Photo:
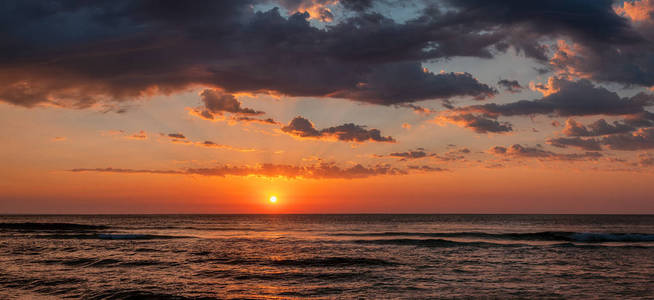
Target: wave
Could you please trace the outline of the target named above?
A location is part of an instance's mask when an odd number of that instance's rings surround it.
[[[192,238],[188,236],[176,236],[162,235],[140,234],[97,234],[98,239],[115,240],[140,240],[163,239],[171,239]]]
[[[379,259],[348,257],[327,257],[325,258],[314,258],[300,259],[278,260],[272,262],[273,265],[284,266],[313,267],[333,267],[356,266],[373,266],[394,265],[395,263]]]
[[[46,223],[27,222],[23,223],[0,223],[0,229],[18,230],[31,231],[61,231],[84,230],[98,230],[107,229],[110,227],[103,225],[75,224],[76,223]]]
[[[486,247],[517,247],[526,246],[523,244],[507,244],[484,242],[465,242],[453,241],[441,239],[377,239],[373,240],[356,240],[352,242],[363,244],[390,245],[405,245],[410,246],[433,247],[458,247],[463,246]]]
[[[192,297],[187,297],[178,295],[170,294],[159,293],[143,290],[130,290],[123,289],[119,290],[111,290],[89,293],[82,298],[91,300],[110,299],[129,299],[134,300],[138,299],[159,300],[176,300],[199,299],[207,300],[212,299],[218,299],[216,298],[204,297],[200,298]]]
[[[153,260],[132,260],[126,261],[115,259],[107,258],[103,259],[97,258],[74,258],[76,259],[53,260],[45,260],[40,262],[47,264],[59,264],[68,266],[83,267],[124,267],[147,266],[163,265],[172,266],[177,265],[177,263],[166,262]]]
[[[544,232],[522,233],[497,233],[475,232],[449,232],[435,233],[413,232],[384,232],[362,233],[335,233],[329,235],[338,236],[371,237],[378,237],[382,236],[387,237],[416,236],[420,237],[459,238],[474,238],[504,240],[529,241],[554,241],[577,242],[592,243],[615,242],[654,242],[654,234],[636,233],[594,233],[576,232],[554,231],[548,231]]]
[[[261,265],[278,266],[282,267],[286,266],[293,267],[341,267],[356,266],[360,267],[365,266],[383,266],[396,265],[397,263],[380,259],[353,257],[323,257],[300,259],[288,259],[266,260],[247,259],[241,258],[217,257],[219,258],[204,258],[190,261],[194,263],[209,263],[229,265]]]
[[[89,239],[112,240],[145,240],[168,239],[172,239],[193,238],[189,236],[175,236],[163,235],[141,234],[103,234],[95,233],[93,234],[60,234],[40,235],[36,235],[32,238],[45,239]]]

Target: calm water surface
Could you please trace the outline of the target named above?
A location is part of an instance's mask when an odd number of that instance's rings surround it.
[[[417,299],[473,297],[502,298],[654,298],[654,216],[528,215],[225,215],[135,216],[0,216],[0,299],[49,299],[72,298],[95,299],[211,299],[364,298],[368,299],[401,298]]]

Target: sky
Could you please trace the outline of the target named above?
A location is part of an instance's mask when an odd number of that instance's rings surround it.
[[[654,213],[654,1],[566,0],[557,1],[481,0],[405,1],[381,0],[95,1],[4,1],[0,16],[0,213],[513,213]]]

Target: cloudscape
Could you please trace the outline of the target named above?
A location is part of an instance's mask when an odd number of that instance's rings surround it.
[[[183,213],[358,212],[654,213],[654,169],[654,1],[577,0],[573,1],[453,0],[429,1],[357,0],[119,1],[10,1],[2,4],[0,54],[0,213]],[[274,207],[266,201],[273,194],[280,199]]]

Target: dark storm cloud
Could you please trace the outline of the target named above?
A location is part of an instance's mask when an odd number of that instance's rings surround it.
[[[387,142],[394,143],[396,140],[389,136],[384,137],[378,129],[368,129],[364,126],[349,123],[319,130],[308,120],[299,116],[293,119],[288,125],[281,128],[282,131],[291,135],[306,138],[329,138],[333,137],[340,141],[357,142],[375,141],[376,142]]]
[[[500,86],[507,91],[512,93],[516,93],[520,92],[523,88],[517,80],[512,80],[502,79],[497,82],[499,86]]]
[[[461,96],[483,99],[497,94],[495,90],[466,73],[433,73],[422,68],[422,62],[461,56],[489,58],[512,47],[522,54],[548,64],[553,70],[585,75],[591,79],[631,84],[654,85],[654,26],[649,22],[634,22],[616,13],[610,0],[563,0],[541,1],[502,0],[449,0],[438,3],[424,2],[415,17],[399,22],[374,10],[376,0],[325,1],[289,0],[253,0],[195,1],[191,4],[175,1],[6,1],[0,13],[0,31],[3,35],[0,54],[0,100],[28,107],[43,103],[84,109],[98,102],[126,101],[158,94],[169,94],[193,87],[218,88],[227,92],[269,92],[294,96],[339,97],[357,101],[387,105],[431,99],[446,99]],[[484,107],[502,115],[542,114],[581,115],[597,113],[614,115],[638,111],[638,104],[631,107],[605,105],[600,99],[593,109],[581,103],[596,96],[610,96],[596,89],[577,87],[577,93],[590,93],[569,107],[554,94],[537,101],[524,100],[516,103]],[[308,7],[317,7],[319,16],[311,17],[329,21],[327,5],[337,5],[346,11],[356,12],[320,27],[311,26],[308,13],[284,14],[275,8],[255,11],[256,4],[276,5],[291,11],[314,11]],[[559,38],[572,41],[575,46],[548,47],[551,41]],[[480,120],[495,126],[495,132],[508,131],[506,125]],[[407,2],[384,0],[382,4],[400,7]],[[240,107],[239,113],[250,114],[256,113]],[[508,87],[518,87],[507,80]]]
[[[0,31],[4,34],[0,49],[0,99],[15,104],[30,107],[41,103],[82,108],[98,102],[121,101],[158,94],[169,94],[191,87],[202,86],[220,88],[229,93],[241,91],[256,92],[273,92],[293,96],[330,96],[386,105],[429,99],[445,99],[457,96],[468,96],[480,99],[492,96],[496,91],[465,73],[433,73],[424,71],[420,62],[429,59],[457,56],[492,57],[488,48],[500,39],[493,34],[479,34],[487,27],[471,28],[450,22],[451,18],[433,9],[403,24],[375,12],[357,14],[322,29],[314,27],[307,20],[307,12],[284,16],[275,8],[265,11],[255,11],[252,6],[260,1],[195,1],[191,4],[174,1],[8,1],[0,13]],[[357,10],[371,7],[366,1],[345,3],[346,7]]]
[[[590,151],[601,151],[601,145],[599,141],[595,139],[585,139],[577,137],[569,138],[559,137],[561,138],[551,138],[547,140],[547,143],[553,146],[561,148],[574,147],[581,148],[579,149]]]
[[[604,156],[598,152],[570,153],[557,153],[543,149],[539,147],[528,147],[517,144],[515,144],[509,147],[497,146],[491,148],[489,152],[496,155],[513,157],[516,158],[535,158],[543,160],[579,161],[592,160],[596,160]]]
[[[640,37],[634,32],[626,19],[616,14],[613,8],[614,0],[561,0],[539,1],[505,0],[447,0],[448,3],[460,10],[456,14],[457,18],[466,20],[473,23],[477,22],[506,25],[544,35],[552,35],[557,36],[566,35],[580,41],[591,43],[628,43],[638,41]]]

